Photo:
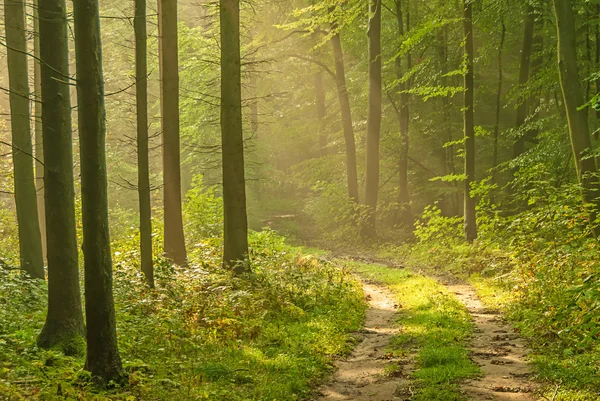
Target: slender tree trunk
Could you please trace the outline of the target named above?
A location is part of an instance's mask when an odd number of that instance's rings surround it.
[[[98,0],[77,0],[74,4],[74,19],[79,132],[80,144],[83,241],[85,284],[87,338],[86,369],[106,383],[119,378],[123,372],[117,344],[116,325],[112,285],[112,267],[108,215],[108,189],[105,146],[106,128],[104,97],[104,81],[102,69],[102,59]]]
[[[327,134],[325,125],[326,111],[326,106],[325,91],[323,83],[323,77],[322,72],[320,69],[315,72],[314,79],[315,92],[316,108],[316,112],[317,118],[319,125],[319,147],[320,155],[323,157],[327,155]]]
[[[595,61],[596,71],[600,70],[600,4],[597,4],[595,10],[595,16],[597,20],[595,26]],[[600,93],[600,79],[597,79],[595,83],[596,83],[596,93]],[[596,110],[596,118],[600,120],[600,110]]]
[[[521,57],[519,77],[519,86],[522,88],[526,86],[529,80],[532,49],[535,17],[534,8],[530,4],[526,9],[523,40],[522,45]],[[524,98],[517,110],[516,128],[519,129],[524,125],[528,114],[528,101]],[[513,146],[513,157],[515,158],[522,154],[525,150],[525,142],[526,134],[520,133]]]
[[[498,151],[499,139],[499,131],[501,110],[501,106],[503,83],[503,52],[506,34],[506,26],[503,19],[502,24],[500,41],[498,49],[498,83],[496,97],[496,104],[495,119],[493,135],[493,149],[492,172],[492,184],[497,184]]]
[[[20,252],[20,262],[21,268],[29,273],[32,277],[45,279],[42,245],[39,225],[34,170],[33,153],[30,126],[28,69],[27,62],[27,43],[25,23],[25,8],[23,0],[4,0],[4,11],[10,94],[9,94],[11,117],[12,151],[14,170],[14,186],[17,215]]]
[[[591,142],[586,111],[579,109],[585,102],[582,88],[580,82],[577,61],[576,31],[574,11],[570,0],[553,0],[557,24],[558,48],[558,66],[563,96],[573,153],[576,164],[578,180],[582,187],[583,199],[585,203],[594,203],[598,208],[599,200],[598,196],[599,184],[596,176],[597,168],[594,158],[585,157],[585,152],[591,149]],[[592,220],[595,219],[595,211],[592,215]]]
[[[246,201],[245,176],[242,118],[241,91],[240,25],[240,0],[220,0],[221,70],[221,121],[222,143],[223,173],[224,231],[224,265],[239,273],[249,270],[248,259],[248,236]]]
[[[183,226],[182,211],[180,158],[179,107],[178,37],[177,28],[177,0],[158,0],[159,49],[161,85],[161,108],[163,167],[164,236],[164,247],[165,255],[175,263],[179,265],[185,265],[187,259]]]
[[[381,0],[369,0],[369,12],[370,16],[368,29],[369,77],[369,101],[367,121],[366,161],[365,182],[365,203],[369,209],[369,213],[363,235],[372,237],[376,236],[376,213],[379,187],[380,161],[380,137],[382,113],[382,71],[381,48]]]
[[[138,188],[140,219],[140,240],[141,268],[150,286],[154,288],[154,271],[153,266],[152,243],[151,200],[149,170],[148,118],[147,106],[148,102],[147,79],[147,55],[146,0],[135,0],[135,18],[134,23],[136,50],[136,100],[137,134],[138,178]]]
[[[75,213],[70,94],[66,4],[65,0],[43,0],[39,8],[42,107],[45,197],[48,253],[48,312],[45,324],[38,340],[38,345],[42,348],[58,348],[69,354],[83,353],[84,327],[80,293]]]
[[[340,105],[342,121],[345,143],[348,193],[349,196],[354,202],[359,203],[358,178],[357,172],[356,149],[355,140],[349,98],[346,83],[344,62],[340,36],[338,30],[337,23],[333,22],[331,28],[334,33],[330,39],[332,46],[335,61],[336,77],[336,86]]]
[[[466,71],[464,79],[464,109],[465,161],[464,216],[464,226],[466,241],[473,242],[477,237],[476,210],[476,203],[474,198],[471,194],[471,185],[475,180],[475,144],[474,121],[474,73],[473,69],[474,51],[473,33],[472,12],[472,2],[469,0],[464,0],[464,33],[466,38],[465,47],[465,55]]]
[[[400,96],[400,105],[398,115],[401,140],[399,159],[399,185],[397,197],[398,207],[396,222],[408,228],[413,227],[413,219],[411,211],[408,181],[408,161],[410,141],[409,140],[409,123],[410,119],[409,110],[409,94],[403,91],[410,89],[410,83],[405,83],[400,86],[401,93]],[[408,9],[403,13],[401,0],[395,0],[398,34],[399,38],[403,37],[405,33],[403,17],[406,14],[407,23],[406,32],[410,29],[409,23],[410,19]],[[400,56],[396,60],[396,76],[399,80],[403,78],[402,67],[402,62]],[[411,53],[409,51],[406,57],[406,65],[407,73],[412,67],[412,62]]]
[[[42,129],[42,124],[41,77],[41,73],[39,39],[39,27],[38,0],[34,0],[33,11],[34,37],[34,53],[35,57],[34,62],[34,138],[35,143],[34,152],[36,160],[35,165],[38,216],[42,245],[42,250],[44,262],[47,262],[46,220],[45,217],[44,194],[44,167]]]

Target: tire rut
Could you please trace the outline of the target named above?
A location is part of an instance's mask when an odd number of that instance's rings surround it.
[[[404,399],[397,389],[408,387],[413,366],[411,361],[392,357],[385,353],[393,336],[399,332],[399,326],[394,322],[398,306],[393,296],[385,287],[368,283],[363,283],[364,292],[369,302],[369,307],[366,313],[365,325],[359,334],[359,340],[362,340],[347,359],[337,361],[336,368],[332,382],[320,389],[317,401],[388,401]],[[393,375],[385,375],[385,369],[391,362],[401,364],[403,370]]]

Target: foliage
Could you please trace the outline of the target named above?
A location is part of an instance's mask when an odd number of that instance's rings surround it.
[[[330,370],[332,357],[346,353],[351,345],[348,333],[360,326],[365,306],[360,288],[350,275],[334,266],[289,246],[272,231],[253,233],[251,238],[253,274],[245,278],[235,278],[221,267],[218,248],[207,244],[188,269],[175,268],[161,258],[155,259],[157,289],[149,290],[138,268],[130,262],[137,260],[137,250],[127,248],[125,242],[115,247],[115,295],[120,350],[128,373],[128,383],[99,393],[91,384],[89,373],[83,370],[83,359],[65,357],[59,352],[39,350],[34,343],[44,320],[46,284],[24,279],[14,272],[0,271],[0,398],[44,400],[61,399],[102,400],[148,400],[179,399],[233,400],[264,399],[293,400],[305,398],[310,394],[312,384]],[[136,244],[132,237],[129,246]]]

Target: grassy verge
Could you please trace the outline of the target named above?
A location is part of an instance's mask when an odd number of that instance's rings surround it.
[[[413,375],[417,390],[411,401],[442,401],[464,400],[458,389],[458,384],[461,380],[479,375],[480,370],[469,358],[465,345],[472,332],[473,327],[469,313],[461,303],[441,285],[434,280],[404,269],[392,269],[382,266],[357,263],[349,263],[350,269],[366,278],[386,285],[395,294],[400,306],[398,320],[402,330],[393,340],[389,351],[399,356],[408,356],[412,351],[416,351],[417,368]]]
[[[134,262],[138,258],[134,245],[119,245],[115,254],[115,293],[120,351],[128,374],[128,384],[102,392],[91,385],[89,373],[83,370],[84,359],[66,357],[59,352],[40,350],[35,346],[36,338],[44,322],[47,289],[44,283],[22,279],[14,272],[0,271],[0,400],[94,400],[98,401],[175,400],[297,400],[309,398],[312,387],[331,370],[333,357],[348,352],[352,345],[349,333],[361,327],[365,308],[362,291],[350,274],[284,244],[282,239],[271,232],[254,233],[252,240],[253,276],[238,280],[220,267],[218,243],[199,242],[191,249],[192,267],[183,271],[157,260],[157,288],[154,292],[147,288]]]

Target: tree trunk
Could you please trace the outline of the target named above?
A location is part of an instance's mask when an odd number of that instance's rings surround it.
[[[86,369],[96,377],[107,383],[120,377],[122,373],[122,367],[117,345],[116,324],[112,286],[112,266],[108,214],[108,200],[105,144],[106,128],[104,97],[104,81],[102,69],[102,59],[98,0],[77,0],[74,4],[74,19],[79,132],[80,146],[83,240],[85,284],[87,339]]]
[[[137,134],[138,180],[138,188],[140,219],[140,242],[141,268],[150,286],[154,288],[154,271],[153,266],[152,243],[151,200],[149,170],[148,118],[147,106],[148,102],[147,79],[147,53],[146,0],[135,0],[135,18],[134,23],[136,50],[135,56],[136,62],[136,100]]]
[[[78,354],[83,352],[84,327],[80,293],[75,213],[70,94],[66,4],[65,0],[47,0],[40,2],[39,13],[43,134],[45,196],[48,255],[48,312],[45,324],[38,340],[38,345],[42,348],[58,348],[69,354]]]
[[[320,69],[315,72],[314,79],[315,92],[316,110],[317,119],[319,124],[319,152],[322,157],[327,156],[327,134],[325,125],[326,111],[326,104],[325,91],[324,89],[322,72]]]
[[[26,271],[34,278],[45,279],[42,245],[39,225],[34,171],[33,154],[30,126],[28,69],[27,62],[27,43],[25,23],[25,8],[23,0],[4,0],[4,11],[10,94],[9,92],[12,139],[12,151],[14,170],[14,187],[18,226],[21,268]]]
[[[464,215],[464,228],[466,240],[472,243],[477,237],[476,210],[476,203],[474,198],[471,194],[471,185],[475,180],[475,144],[474,121],[474,73],[473,69],[474,51],[473,33],[472,12],[472,2],[469,0],[464,0],[464,33],[466,38],[465,47],[465,56],[466,70],[464,78],[464,112],[465,160]]]
[[[582,188],[583,199],[585,203],[593,203],[598,206],[598,195],[599,185],[598,180],[595,176],[597,169],[594,158],[585,157],[585,152],[591,149],[591,142],[586,111],[579,109],[585,102],[580,82],[577,61],[576,30],[574,14],[570,0],[553,0],[557,24],[558,48],[558,64],[560,79],[573,153],[576,164],[578,180]],[[595,211],[592,215],[592,221],[595,217]]]
[[[382,71],[381,48],[381,0],[370,0],[369,5],[368,41],[369,75],[369,102],[367,120],[365,188],[365,203],[368,207],[368,217],[364,231],[364,235],[372,237],[376,236],[376,213],[379,187],[380,161],[380,137],[382,113]]]
[[[496,104],[495,119],[493,135],[493,149],[492,172],[492,184],[498,184],[497,176],[498,158],[499,131],[501,112],[501,105],[503,82],[503,52],[506,34],[506,26],[503,19],[501,26],[502,25],[500,41],[498,49],[498,83],[496,97]]]
[[[182,215],[181,181],[180,162],[179,99],[178,46],[177,21],[177,0],[158,0],[159,49],[161,85],[161,110],[162,136],[163,166],[164,237],[164,249],[166,257],[179,265],[185,265],[187,261]]]
[[[221,70],[221,117],[223,176],[224,228],[224,265],[239,274],[249,270],[248,259],[248,235],[246,201],[244,153],[242,115],[241,88],[240,24],[240,0],[220,0]]]
[[[403,92],[411,88],[408,82],[400,85],[401,95],[400,93],[400,104],[398,115],[401,141],[398,166],[399,172],[399,185],[397,197],[398,207],[396,223],[408,228],[411,228],[413,224],[413,219],[410,206],[410,200],[408,184],[408,175],[409,137],[409,124],[410,120],[409,109],[409,94]],[[398,33],[400,39],[410,28],[410,15],[409,10],[403,13],[401,0],[395,0]],[[403,78],[401,57],[397,57],[395,61],[396,65],[396,78],[399,80]],[[406,64],[407,73],[412,67],[412,60],[411,53],[408,52],[406,58]],[[406,13],[407,25],[405,31],[403,17]]]
[[[520,88],[524,88],[527,84],[529,80],[529,75],[532,51],[535,15],[533,6],[529,5],[526,9],[523,40],[522,45],[521,57],[519,77],[519,84]],[[524,125],[528,114],[528,103],[526,99],[523,100],[517,109],[516,128],[517,130]],[[520,133],[513,146],[513,158],[520,156],[525,150],[525,142],[526,134]]]
[[[41,73],[39,39],[39,27],[38,0],[34,0],[33,16],[34,32],[34,107],[34,140],[35,167],[38,215],[39,224],[42,243],[42,252],[45,264],[47,262],[46,222],[45,216],[44,195],[44,167],[42,130],[42,114],[41,87]]]
[[[330,39],[332,46],[335,61],[336,79],[336,86],[340,105],[346,153],[347,182],[348,190],[348,195],[354,202],[359,203],[358,183],[355,140],[349,98],[346,83],[344,62],[340,36],[338,30],[337,22],[333,22],[330,27],[334,33]]]

